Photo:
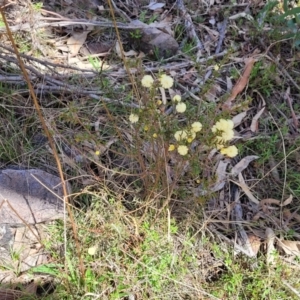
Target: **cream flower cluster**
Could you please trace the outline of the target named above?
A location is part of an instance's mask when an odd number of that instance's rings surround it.
[[[172,87],[174,83],[174,82],[173,78],[165,74],[161,74],[163,75],[160,75],[159,80],[160,86],[164,88],[164,89],[168,89]],[[154,82],[154,80],[152,76],[150,75],[144,75],[141,81],[142,86],[147,88],[151,88],[153,86]]]
[[[160,83],[161,85],[164,89],[168,89],[172,87],[174,83],[174,82],[173,78],[165,74],[162,74],[159,78]]]
[[[158,80],[160,84],[160,86],[164,88],[164,89],[168,89],[172,87],[174,83],[174,82],[173,78],[165,74],[161,74]],[[141,81],[142,86],[148,88],[152,88],[155,82],[154,78],[150,75],[144,75]],[[176,99],[177,99],[179,105],[177,109],[178,112],[183,112],[186,110],[186,106],[184,103],[180,103],[181,99],[180,95],[177,95]],[[139,120],[139,115],[133,113],[131,114],[130,114],[128,118],[130,122],[130,123],[134,124],[138,122]],[[157,103],[158,106],[162,103],[161,100],[158,100]]]
[[[216,146],[218,150],[220,150],[221,154],[225,155],[229,157],[235,157],[238,153],[238,149],[234,146],[225,147],[226,142],[228,142],[234,138],[234,132],[233,127],[234,129],[234,124],[232,120],[230,120],[220,119],[212,128],[212,132],[216,134]]]
[[[147,88],[151,88],[154,82],[154,80],[151,75],[146,75],[142,78],[141,82],[142,86],[146,87]]]
[[[184,142],[191,143],[196,137],[196,133],[201,131],[202,127],[202,124],[199,122],[196,122],[192,123],[190,128],[183,130],[176,131],[174,135],[175,140],[180,143]],[[187,154],[189,149],[186,145],[184,145],[180,144],[179,146],[178,144],[177,151],[178,153],[183,156]],[[171,143],[168,150],[171,151],[175,150],[175,146],[172,144]]]
[[[172,101],[176,104],[175,108],[178,113],[183,113],[185,112],[187,107],[185,103],[183,102],[181,102],[181,96],[177,94],[174,97],[173,95]]]
[[[220,119],[212,128],[212,132],[218,134],[217,139],[217,140],[227,142],[225,141],[230,141],[234,136],[234,130],[233,132],[234,124],[232,120],[230,120]]]
[[[225,155],[229,157],[234,157],[238,154],[238,150],[236,146],[232,145],[233,146],[230,146],[226,148],[225,147],[220,150],[221,154]]]
[[[138,122],[139,120],[139,116],[136,114],[133,113],[129,115],[129,121],[133,124]]]

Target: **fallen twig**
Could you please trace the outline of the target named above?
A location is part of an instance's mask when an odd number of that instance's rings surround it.
[[[188,36],[196,42],[196,46],[198,50],[197,57],[199,58],[201,55],[202,57],[202,52],[204,49],[204,47],[198,36],[196,32],[195,27],[192,21],[191,17],[188,13],[184,5],[183,0],[177,0],[176,3],[177,7],[179,10],[181,14],[181,16],[184,20],[184,23]]]
[[[114,28],[131,30],[138,29],[142,29],[151,26],[143,23],[137,24],[136,25],[129,23],[116,22],[116,26],[113,22],[107,21],[97,21],[82,19],[67,19],[63,20],[57,17],[57,21],[53,22],[39,22],[33,25],[29,22],[12,26],[10,28],[12,32],[21,31],[27,31],[40,28],[47,27],[62,27],[76,25],[80,25],[100,27],[107,28]],[[162,24],[156,24],[152,27],[159,28],[163,28],[166,26]],[[53,20],[56,18],[40,18],[40,20]],[[0,26],[0,32],[5,32],[5,28]]]
[[[288,87],[285,94],[284,93],[284,98],[287,102],[291,111],[292,119],[293,119],[293,123],[296,129],[299,127],[299,123],[293,108],[292,104],[292,100],[290,94],[290,87]]]

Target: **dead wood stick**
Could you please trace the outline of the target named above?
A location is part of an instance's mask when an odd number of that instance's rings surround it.
[[[184,5],[183,0],[177,0],[176,3],[177,7],[180,12],[183,19],[184,19],[184,23],[188,36],[196,42],[196,46],[198,50],[198,55],[196,56],[200,57],[204,48],[204,47],[198,36],[196,32],[195,27],[192,20],[190,15],[187,11]]]
[[[137,29],[141,29],[149,27],[149,25],[143,23],[136,25],[130,23],[126,23],[116,22],[116,26],[113,22],[107,21],[94,21],[83,19],[65,19],[67,20],[62,20],[54,22],[37,22],[34,26],[29,23],[20,24],[16,25],[10,27],[11,32],[22,31],[28,31],[34,29],[46,27],[62,27],[74,25],[83,25],[88,26],[92,25],[96,27],[114,28],[132,30]],[[42,18],[39,20],[53,20],[53,18]],[[158,25],[154,28],[164,28],[164,25]],[[1,26],[0,32],[5,32],[5,28]]]

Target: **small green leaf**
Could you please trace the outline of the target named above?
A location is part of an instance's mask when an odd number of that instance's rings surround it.
[[[35,273],[41,273],[56,276],[58,276],[60,272],[59,268],[62,268],[63,266],[64,265],[54,264],[46,264],[44,265],[40,265],[36,267],[31,268],[30,270]]]

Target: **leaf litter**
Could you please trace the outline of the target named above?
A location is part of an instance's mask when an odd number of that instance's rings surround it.
[[[256,99],[249,86],[251,74],[257,63],[256,53],[251,50],[247,36],[243,36],[241,45],[228,51],[230,37],[227,22],[234,28],[237,19],[244,18],[251,20],[252,16],[238,7],[234,9],[226,22],[220,21],[217,11],[222,9],[222,5],[217,1],[210,1],[210,5],[214,7],[210,14],[204,15],[207,21],[205,25],[195,21],[195,16],[183,1],[176,2],[180,17],[165,15],[166,10],[170,9],[171,15],[175,10],[167,3],[151,3],[146,6],[151,17],[155,16],[159,20],[148,24],[139,20],[131,22],[117,22],[116,26],[122,33],[122,48],[113,31],[114,23],[108,18],[104,18],[106,5],[98,9],[99,3],[92,5],[91,9],[97,9],[100,16],[90,17],[73,1],[66,1],[55,21],[51,16],[51,5],[47,6],[35,29],[50,27],[52,36],[55,41],[52,51],[42,51],[49,54],[34,67],[30,64],[36,59],[30,55],[35,51],[24,52],[22,56],[28,55],[27,69],[32,77],[43,82],[41,89],[35,90],[43,95],[46,90],[57,95],[58,90],[82,100],[89,96],[99,102],[114,103],[124,107],[128,103],[107,97],[102,97],[101,92],[89,83],[90,79],[99,74],[90,63],[83,68],[81,50],[89,43],[108,43],[116,47],[110,47],[108,53],[101,61],[109,62],[110,68],[107,76],[114,81],[116,87],[121,86],[120,81],[125,80],[127,76],[122,61],[113,59],[113,55],[126,58],[147,57],[142,63],[142,68],[147,72],[173,72],[180,94],[184,97],[190,96],[196,101],[209,104],[216,103],[225,111],[229,113],[234,122],[237,138],[244,136],[243,141],[247,141],[260,134],[267,109],[267,104],[260,99],[259,104],[255,103]],[[269,193],[262,187],[258,190],[251,182],[255,179],[255,161],[260,158],[260,153],[242,156],[235,160],[224,159],[212,152],[209,158],[213,170],[206,170],[209,179],[214,178],[215,182],[205,189],[201,183],[196,187],[191,187],[195,197],[217,193],[223,193],[222,205],[217,197],[213,197],[207,205],[206,212],[212,219],[223,221],[228,219],[229,214],[237,224],[244,220],[249,222],[258,220],[262,221],[261,228],[265,230],[265,239],[267,243],[267,260],[270,264],[274,261],[273,252],[277,246],[287,255],[297,255],[298,241],[280,240],[275,243],[274,233],[271,228],[275,226],[284,228],[282,221],[287,227],[291,220],[300,220],[298,215],[293,209],[291,196],[282,202],[278,200],[261,196]],[[217,232],[248,256],[257,256],[261,247],[261,237],[254,234],[246,225],[228,226],[232,230],[229,234],[219,226]],[[221,66],[220,70],[215,74],[207,63],[211,58],[220,61],[226,57],[229,64],[236,62],[236,57],[245,63],[244,69],[239,71],[241,75],[237,80],[232,79],[225,67]],[[132,166],[132,162],[129,158],[122,160],[116,155],[113,159],[103,150],[106,171],[99,171],[98,175],[110,180],[115,176],[112,171],[116,165]],[[194,39],[195,49],[190,51],[195,55],[195,60],[190,59],[176,39],[175,26],[183,24],[187,38]],[[289,108],[293,126],[298,129],[298,116],[293,105],[294,94],[289,86],[285,91],[284,98]],[[96,140],[91,148],[85,147],[85,140],[80,140],[76,150],[89,159],[98,161],[92,152],[101,147]],[[18,64],[4,37],[0,55],[2,61],[8,60],[13,64]],[[14,32],[27,32],[35,27],[25,20],[19,24],[10,20],[10,24]],[[86,83],[80,90],[74,83],[65,83],[70,74],[81,75]],[[22,76],[10,74],[0,77],[0,81],[24,84]],[[168,181],[171,185],[176,173],[174,169],[178,161],[174,156],[172,163],[167,165]],[[244,97],[243,92],[253,98],[252,106],[240,109],[240,98]],[[143,47],[135,46],[128,37],[129,36],[142,34]],[[151,146],[146,143],[143,147],[144,155],[154,161],[157,157],[151,157]],[[117,8],[123,11],[123,16],[132,17],[130,9],[124,9],[124,4],[116,2]],[[165,106],[170,102],[169,94],[162,90],[162,101]],[[214,82],[205,93],[200,92],[202,87],[209,79]],[[96,109],[90,111],[90,117],[96,119],[101,111]],[[236,241],[233,233],[236,228],[244,238]],[[134,138],[128,133],[123,133],[129,145]],[[185,164],[181,174],[185,175],[192,166]],[[140,71],[141,67],[128,68],[133,75]],[[108,123],[98,125],[98,130],[108,130]],[[55,104],[47,117],[52,118],[51,113],[57,116]],[[199,72],[195,62],[203,64],[203,73]],[[101,35],[96,38],[92,35],[100,28]],[[84,175],[91,176],[91,170],[85,170]],[[225,101],[221,100],[225,93],[229,93]],[[163,49],[166,44],[170,44],[170,49]],[[14,7],[16,16],[21,14]],[[122,184],[127,180],[120,176]],[[232,194],[232,189],[238,189],[238,192]],[[158,60],[167,58],[162,64]],[[71,161],[75,158],[69,155],[68,159]],[[147,56],[139,56],[141,51]],[[70,168],[75,168],[75,164],[70,164]],[[208,207],[215,207],[212,212]],[[248,131],[250,135],[242,135]],[[281,178],[277,174],[277,182]],[[283,220],[279,213],[283,212]],[[180,186],[174,186],[175,191]],[[226,213],[223,206],[227,207]],[[131,103],[132,107],[137,104]]]

